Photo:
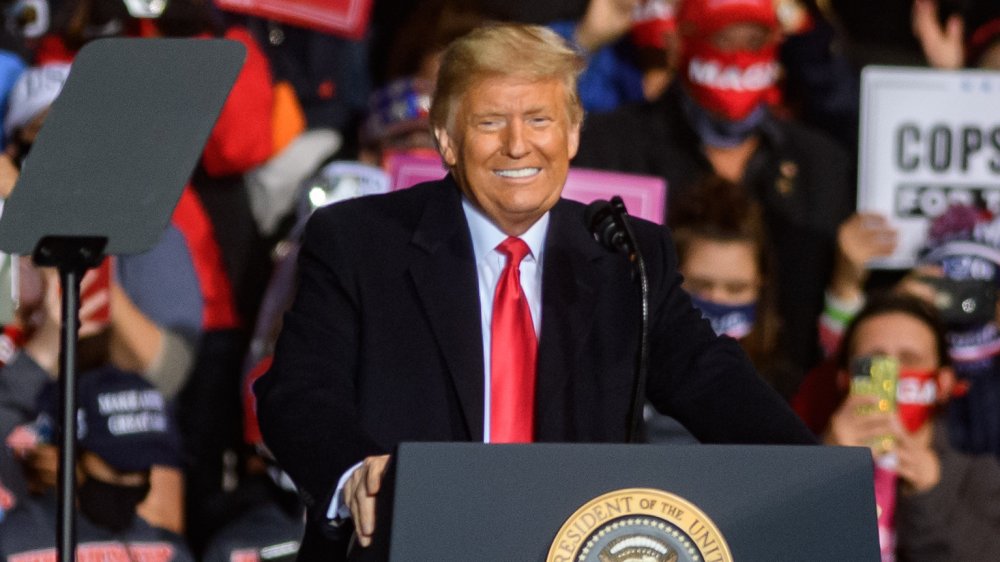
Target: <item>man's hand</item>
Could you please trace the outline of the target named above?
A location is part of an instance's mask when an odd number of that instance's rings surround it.
[[[919,41],[930,66],[941,69],[959,69],[963,67],[965,54],[963,42],[964,30],[964,23],[962,17],[958,15],[949,16],[943,28],[938,19],[938,0],[914,0],[911,18],[913,33]]]
[[[873,442],[881,436],[893,434],[894,430],[893,420],[894,414],[875,411],[862,413],[862,410],[874,410],[879,400],[876,396],[853,394],[847,397],[831,418],[829,427],[824,440],[825,444],[845,446],[862,446],[871,447]],[[874,455],[880,453],[873,448]]]
[[[389,455],[367,457],[364,461],[350,476],[343,488],[344,500],[350,510],[359,544],[363,547],[370,546],[375,527],[375,508],[376,496],[379,491],[386,466],[389,460]]]
[[[606,45],[614,42],[624,35],[629,29],[632,23],[632,14],[636,7],[640,4],[640,0],[591,0],[583,18],[577,26],[575,38],[577,44],[589,52],[595,51]]]
[[[34,493],[42,493],[55,487],[58,481],[59,449],[55,445],[47,444],[40,444],[27,455],[25,466],[28,490]]]
[[[838,255],[829,289],[835,297],[848,302],[853,302],[861,298],[868,274],[867,263],[872,259],[891,255],[896,248],[897,240],[897,233],[884,216],[876,213],[856,213],[843,222],[838,229]]]

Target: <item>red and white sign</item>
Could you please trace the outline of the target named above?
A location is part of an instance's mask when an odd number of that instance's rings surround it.
[[[219,9],[247,14],[266,19],[270,19],[293,25],[314,29],[350,39],[359,40],[366,31],[373,4],[372,0],[214,0]]]

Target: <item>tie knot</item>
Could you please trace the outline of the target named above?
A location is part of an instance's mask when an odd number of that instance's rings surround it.
[[[530,249],[526,243],[521,239],[516,237],[508,237],[496,247],[497,251],[508,257],[508,263],[514,265],[518,265],[523,258],[530,253]]]

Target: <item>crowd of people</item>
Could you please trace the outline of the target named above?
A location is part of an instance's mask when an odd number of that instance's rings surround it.
[[[437,438],[481,440],[484,413],[430,384],[388,394],[382,386],[414,384],[380,373],[407,368],[410,348],[434,348],[430,334],[412,334],[424,309],[399,297],[404,262],[403,207],[344,207],[310,223],[316,210],[342,200],[392,190],[387,163],[399,154],[441,160],[456,196],[449,204],[473,226],[480,218],[527,240],[530,256],[541,256],[530,228],[511,218],[465,138],[490,133],[489,115],[463,133],[454,120],[498,100],[536,98],[543,114],[563,74],[573,76],[568,122],[541,116],[560,130],[526,140],[556,164],[661,177],[668,187],[665,217],[671,248],[645,222],[637,231],[661,263],[650,268],[668,290],[673,266],[699,315],[685,315],[675,293],[664,295],[656,312],[693,327],[685,337],[723,336],[719,354],[733,353],[735,340],[767,388],[742,380],[736,363],[732,383],[760,401],[733,408],[734,419],[756,407],[774,408],[773,425],[735,430],[709,425],[669,394],[701,396],[652,368],[643,435],[652,442],[809,442],[796,426],[780,426],[787,407],[824,444],[872,447],[883,561],[1000,560],[1000,235],[1000,219],[984,207],[956,204],[934,220],[913,270],[871,269],[872,260],[893,254],[898,237],[889,217],[856,209],[861,64],[889,63],[944,69],[1000,69],[1000,10],[990,1],[900,0],[882,42],[857,16],[867,2],[795,0],[566,0],[548,3],[443,0],[375,1],[365,37],[354,39],[220,9],[207,0],[167,0],[163,13],[151,19],[121,0],[6,1],[0,34],[0,198],[9,196],[80,49],[92,40],[108,36],[226,38],[243,43],[248,56],[168,225],[154,248],[140,255],[112,256],[82,279],[80,344],[79,548],[97,555],[242,562],[294,558],[315,511],[336,522],[355,513],[349,496],[364,485],[350,475],[385,467],[381,447],[427,428]],[[0,557],[21,562],[55,550],[56,417],[54,411],[61,315],[58,276],[23,257],[5,256],[0,274],[12,278],[19,294],[0,339]],[[505,21],[542,25],[583,63],[578,70],[554,49],[551,66],[526,83],[503,74],[507,64],[445,50],[456,40]],[[362,405],[338,396],[333,411],[302,404],[290,373],[336,360]],[[435,433],[439,420],[416,415],[405,430],[366,419],[366,411],[410,410],[417,395],[445,410],[461,402],[473,431]],[[878,411],[876,398],[851,391],[859,366],[874,358],[895,364],[901,389],[892,412]],[[537,439],[623,440],[594,417],[583,431],[535,419]],[[327,348],[316,338],[360,339],[334,330],[338,316],[357,319],[364,350]],[[347,427],[367,423],[377,445],[315,434],[336,421]],[[985,303],[974,315],[944,301],[960,289]],[[541,59],[553,41],[481,36],[482,45],[504,42],[511,57],[518,42],[538,40]],[[360,255],[350,244],[374,240],[389,257]],[[688,360],[688,351],[654,348],[653,361]],[[558,232],[570,210],[551,201],[551,232]],[[408,197],[413,209],[436,197],[425,185]],[[373,211],[387,217],[380,233],[361,217]],[[316,372],[296,379],[298,385],[329,386]],[[677,327],[654,323],[654,336],[670,336]],[[549,334],[532,300],[536,334]],[[611,299],[594,310],[618,317]],[[586,340],[603,351],[622,341]],[[412,236],[432,252],[437,239]],[[264,432],[257,420],[257,399],[263,400]],[[541,269],[529,256],[523,277]],[[335,468],[320,476],[306,462]],[[445,352],[421,367],[440,368]],[[326,274],[327,261],[349,271]],[[311,450],[317,442],[345,451]],[[356,524],[363,545],[372,533]],[[538,348],[541,370],[550,350]]]

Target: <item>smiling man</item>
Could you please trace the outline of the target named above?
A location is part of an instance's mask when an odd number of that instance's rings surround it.
[[[309,222],[301,255],[299,288],[279,339],[272,369],[257,382],[258,414],[265,442],[301,490],[311,515],[299,559],[342,557],[354,532],[362,557],[373,540],[376,498],[390,453],[402,441],[565,442],[623,442],[626,438],[641,305],[627,258],[595,243],[584,222],[584,205],[560,198],[571,160],[576,153],[583,114],[575,89],[583,60],[554,33],[534,26],[500,25],[481,28],[451,44],[444,56],[430,114],[433,133],[450,174],[444,179],[386,195],[352,200],[316,211]],[[812,443],[814,438],[776,394],[759,379],[735,341],[717,338],[681,289],[672,242],[662,227],[635,219],[633,229],[646,258],[651,290],[649,399],[658,409],[675,417],[703,442]],[[321,547],[321,529],[338,544]]]

